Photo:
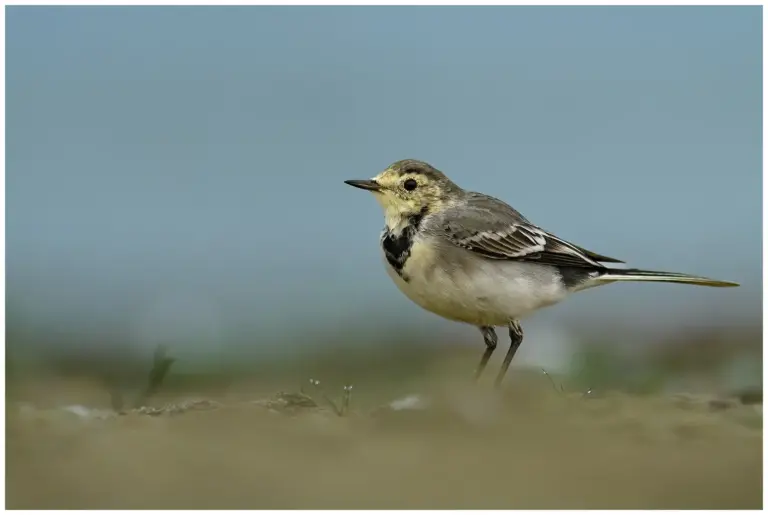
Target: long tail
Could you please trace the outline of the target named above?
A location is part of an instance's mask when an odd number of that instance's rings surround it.
[[[596,282],[607,282],[622,281],[663,282],[689,284],[713,287],[735,287],[740,285],[733,282],[716,280],[708,278],[680,273],[675,273],[634,269],[609,269],[608,272],[594,279]]]

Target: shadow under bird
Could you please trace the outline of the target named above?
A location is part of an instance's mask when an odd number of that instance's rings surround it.
[[[536,226],[506,203],[490,196],[462,189],[429,163],[410,159],[396,162],[372,179],[344,181],[349,185],[371,192],[384,210],[385,226],[380,239],[387,272],[400,290],[417,305],[444,318],[477,326],[483,334],[486,347],[474,377],[479,378],[497,345],[497,337],[494,326],[508,326],[511,343],[495,382],[498,387],[523,339],[520,319],[539,309],[556,304],[574,292],[619,281],[665,282],[717,287],[731,287],[739,284],[686,274],[635,269],[611,268],[602,263],[623,263],[623,261],[596,253],[568,242]]]

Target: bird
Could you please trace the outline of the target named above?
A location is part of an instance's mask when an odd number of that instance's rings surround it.
[[[348,185],[370,192],[384,210],[385,226],[380,235],[380,244],[386,271],[399,290],[416,305],[446,319],[476,326],[483,336],[485,348],[474,374],[475,382],[480,378],[498,344],[495,327],[507,327],[511,342],[494,383],[496,389],[500,386],[515,355],[523,340],[522,319],[536,311],[559,303],[571,294],[595,287],[623,281],[661,282],[718,287],[734,287],[740,284],[687,274],[615,267],[610,265],[625,262],[573,244],[534,224],[504,201],[488,195],[463,189],[429,163],[414,159],[404,159],[393,163],[372,179],[343,181]]]

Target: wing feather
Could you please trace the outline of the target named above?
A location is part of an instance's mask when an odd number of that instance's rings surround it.
[[[450,208],[443,218],[442,231],[456,245],[491,259],[533,261],[549,265],[595,268],[603,268],[600,262],[623,262],[617,259],[595,253],[570,243],[532,224],[519,213],[498,199],[479,194],[471,194],[467,204]]]

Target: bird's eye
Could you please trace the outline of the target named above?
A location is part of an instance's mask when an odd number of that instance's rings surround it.
[[[417,181],[416,180],[411,178],[404,181],[403,186],[407,191],[412,191],[416,189],[418,185]]]

